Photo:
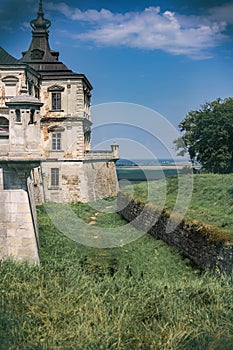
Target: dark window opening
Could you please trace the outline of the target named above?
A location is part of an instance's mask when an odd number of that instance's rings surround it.
[[[35,97],[39,99],[39,88],[35,86]]]
[[[8,119],[4,117],[0,117],[0,139],[9,139],[9,123]]]
[[[52,110],[61,110],[61,93],[57,92],[56,93],[52,93]]]
[[[31,59],[35,60],[39,60],[43,58],[44,54],[44,51],[43,50],[35,49],[31,51]]]
[[[34,121],[35,109],[31,109],[30,112],[30,119],[29,124],[34,124]]]
[[[59,186],[59,169],[57,168],[51,168],[51,186],[55,187]]]
[[[53,133],[52,136],[52,150],[61,150],[61,133]]]
[[[16,117],[16,122],[21,122],[21,113],[19,109],[17,109],[16,111],[15,109]]]
[[[29,95],[32,95],[33,93],[33,85],[30,81],[28,84],[28,89]]]

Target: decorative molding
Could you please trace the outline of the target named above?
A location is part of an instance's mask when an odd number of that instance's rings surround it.
[[[62,86],[57,85],[53,85],[51,86],[46,90],[49,92],[61,92],[65,90],[66,89]]]
[[[54,126],[49,126],[48,128],[48,132],[61,132],[65,131],[65,128],[59,125],[52,125]]]
[[[30,54],[32,60],[41,60],[43,57],[45,53],[43,50],[37,49],[33,49]]]
[[[7,83],[15,83],[19,82],[19,80],[16,76],[10,75],[8,76],[7,76],[3,78],[2,77],[2,82]]]

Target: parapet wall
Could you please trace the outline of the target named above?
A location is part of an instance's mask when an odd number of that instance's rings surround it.
[[[150,205],[146,205],[140,201],[132,198],[122,193],[118,193],[118,212],[129,222],[136,228],[146,231],[156,238],[164,241],[170,245],[178,248],[183,255],[191,259],[200,269],[204,270],[208,269],[215,273],[225,273],[229,275],[232,273],[233,267],[233,242],[229,241],[229,242],[223,237],[214,238],[211,234],[211,229],[208,227],[200,224],[190,223],[183,220],[176,226],[172,232],[168,232],[167,228],[170,215],[163,210],[160,213],[157,208]]]
[[[116,171],[115,162],[111,160],[112,161],[96,161],[92,160],[91,162],[84,162],[84,171],[87,189],[88,195],[88,201],[94,201],[103,198],[116,196],[118,192],[118,181]]]
[[[108,197],[116,196],[118,191],[118,181],[116,171],[115,162],[112,160],[91,159],[93,160],[62,162],[54,161],[52,162],[46,161],[42,163],[43,184],[41,183],[37,173],[37,169],[33,169],[34,192],[36,200],[36,204],[40,205],[43,202],[71,203],[80,201],[83,202],[89,202],[103,198]],[[51,187],[51,168],[53,167],[59,169],[59,186],[55,187]]]

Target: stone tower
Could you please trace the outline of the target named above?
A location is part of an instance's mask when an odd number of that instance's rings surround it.
[[[36,211],[30,176],[32,169],[39,166],[41,161],[40,139],[40,109],[42,104],[37,98],[27,95],[24,87],[21,91],[21,95],[15,97],[5,104],[9,107],[9,136],[5,144],[9,150],[5,149],[5,155],[0,157],[0,259],[7,257],[11,257],[19,261],[26,260],[30,263],[36,264],[39,263],[39,251],[37,221]]]
[[[41,165],[40,173],[35,171],[34,179],[38,179],[38,189],[42,183],[45,201],[62,202],[90,201],[101,198],[116,195],[118,188],[115,163],[118,158],[118,146],[114,146],[113,150],[97,152],[91,151],[91,119],[90,110],[92,85],[84,74],[75,73],[59,60],[59,52],[51,50],[49,43],[49,30],[51,22],[45,19],[41,0],[40,0],[37,18],[30,22],[32,29],[32,39],[28,50],[24,52],[20,62],[28,65],[41,75],[39,96],[42,103],[41,136],[44,159]],[[33,91],[33,86],[29,89]]]
[[[13,97],[22,96],[20,90],[22,86],[27,87],[29,98],[38,98],[42,104],[40,114],[40,152],[42,156],[41,166],[33,169],[32,175],[37,203],[41,203],[45,201],[66,203],[79,201],[86,202],[106,197],[115,196],[118,190],[118,184],[115,163],[118,158],[118,145],[113,145],[110,150],[92,151],[91,146],[91,99],[92,85],[84,74],[74,72],[59,60],[59,53],[51,49],[49,43],[49,29],[52,23],[45,18],[42,5],[42,0],[40,0],[36,18],[30,22],[32,29],[32,38],[28,50],[24,52],[21,59],[17,60],[0,47],[0,157],[5,155],[8,151],[8,144],[7,137],[11,137],[11,143],[15,145],[16,154],[12,149],[12,155],[20,154],[25,146],[19,137],[17,124],[12,130],[10,136],[8,132],[10,101]],[[13,108],[10,112],[15,118],[19,118],[18,112]],[[38,116],[27,110],[25,116],[33,118]],[[24,135],[25,141],[29,136],[32,129],[26,129]],[[29,123],[28,127],[33,126]]]

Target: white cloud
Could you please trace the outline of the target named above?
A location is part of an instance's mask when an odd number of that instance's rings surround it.
[[[74,21],[84,22],[88,23],[88,29],[82,29],[82,33],[73,33],[72,37],[77,40],[94,42],[98,46],[124,46],[147,50],[161,50],[176,55],[181,54],[186,55],[194,59],[207,58],[211,57],[209,49],[216,47],[225,38],[224,31],[227,27],[227,23],[224,19],[224,14],[233,8],[226,6],[221,8],[222,12],[217,8],[210,9],[208,16],[188,16],[180,15],[170,11],[161,12],[160,7],[148,7],[141,12],[113,13],[107,9],[81,11],[79,8],[73,9],[64,3],[48,3],[48,9],[60,11],[63,15]],[[233,16],[229,14],[228,19],[233,20]]]

